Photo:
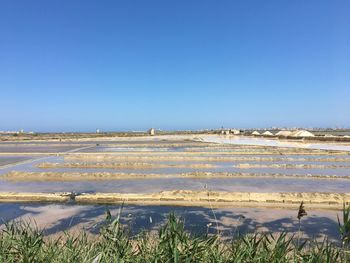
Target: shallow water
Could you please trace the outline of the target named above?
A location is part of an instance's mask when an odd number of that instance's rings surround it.
[[[3,166],[16,163],[31,159],[30,157],[20,156],[0,156],[0,167]]]
[[[103,153],[110,152],[114,155],[130,155],[137,151],[143,152],[148,156],[170,153],[182,156],[192,149],[196,151],[211,152],[207,154],[195,155],[198,160],[191,160],[191,155],[180,161],[165,161],[157,158],[150,160],[144,159],[137,162],[177,165],[208,163],[219,166],[215,168],[204,169],[184,168],[132,169],[82,169],[70,168],[44,169],[35,167],[40,163],[47,162],[60,163],[64,162],[63,156],[26,156],[29,160],[24,159],[19,155],[15,157],[2,156],[2,163],[8,162],[6,158],[12,158],[21,163],[0,167],[0,175],[12,171],[43,172],[47,171],[74,172],[92,172],[159,173],[168,176],[173,173],[179,173],[200,171],[249,173],[313,174],[322,175],[350,175],[350,170],[345,168],[331,169],[298,169],[264,168],[240,169],[232,166],[241,163],[272,164],[277,163],[335,165],[350,165],[350,156],[346,154],[336,155],[330,153],[326,155],[304,155],[300,154],[290,155],[290,149],[278,149],[278,154],[254,155],[254,151],[273,151],[268,149],[249,147],[241,149],[245,143],[268,146],[297,147],[305,148],[304,153],[308,149],[320,149],[331,146],[331,150],[335,150],[334,144],[309,144],[284,141],[283,143],[273,140],[239,137],[232,139],[230,135],[227,141],[240,146],[232,149],[222,149],[217,145],[213,147],[188,146],[194,141],[168,141],[155,138],[148,140],[138,138],[133,141],[124,140],[108,142],[80,142],[75,144],[71,142],[62,142],[62,146],[57,146],[58,142],[46,143],[37,143],[41,146],[23,143],[13,146],[2,145],[0,151],[12,149],[29,152],[42,149],[42,153],[56,151],[91,153]],[[106,193],[110,192],[127,193],[151,193],[169,190],[202,190],[238,192],[329,192],[348,193],[350,188],[350,180],[344,179],[331,180],[327,179],[319,180],[312,179],[284,178],[170,178],[64,182],[51,182],[47,181],[31,182],[14,182],[2,180],[0,176],[0,192],[69,192],[86,193],[99,192]],[[185,222],[188,229],[198,232],[207,231],[206,224],[213,223],[208,232],[215,232],[213,210],[218,220],[219,227],[228,237],[238,230],[244,232],[257,230],[266,231],[297,231],[296,217],[297,211],[289,210],[253,208],[212,209],[193,207],[141,206],[126,206],[123,211],[122,221],[131,224],[135,233],[143,228],[155,229],[164,222],[168,213],[174,211],[185,218]],[[54,234],[65,229],[86,228],[92,232],[98,231],[99,222],[103,219],[106,206],[100,205],[30,204],[0,204],[0,218],[7,220],[32,217],[40,222],[39,226],[47,227],[46,234]],[[337,238],[336,211],[309,211],[306,205],[308,216],[302,221],[307,235],[320,237],[326,234],[331,238]],[[205,157],[268,157],[281,158],[280,161],[259,161],[253,160],[231,161],[205,161]],[[349,158],[347,162],[329,162],[315,161],[315,158]],[[227,151],[238,152],[251,151],[252,155],[225,155]],[[119,206],[108,206],[115,215]],[[216,140],[227,138],[220,136],[207,136]],[[168,147],[170,143],[178,143],[184,145],[173,147]],[[112,162],[129,162],[124,160]],[[155,141],[159,146],[152,145]]]
[[[287,231],[291,233],[298,233],[298,221],[296,217],[297,211],[289,209],[255,208],[227,208],[213,209],[198,207],[151,206],[143,206],[127,205],[123,207],[121,214],[121,222],[130,227],[134,235],[145,229],[150,230],[156,230],[166,222],[169,213],[173,212],[184,220],[185,228],[195,234],[216,233],[218,229],[223,237],[230,238],[240,233],[248,233],[258,231],[263,232],[267,231],[272,232],[276,232]],[[91,233],[97,233],[104,221],[107,207],[115,217],[118,214],[120,206],[116,205],[79,205],[73,204],[69,205],[59,204],[0,204],[0,217],[3,223],[12,220],[34,220],[39,228],[45,228],[45,234],[50,235],[58,234],[65,230],[79,230],[84,229]],[[309,237],[322,238],[326,235],[329,239],[337,241],[339,237],[336,218],[339,211],[310,210],[306,207],[308,215],[303,218],[301,231],[304,238]]]
[[[41,146],[32,146],[18,145],[9,147],[1,145],[0,149],[0,153],[55,153],[64,152],[72,150],[79,148],[79,146],[51,146],[47,145]]]
[[[175,190],[180,189],[187,190],[203,190],[205,185],[216,191],[238,191],[261,192],[307,192],[311,191],[326,192],[349,192],[350,186],[350,180],[326,180],[286,178],[275,179],[269,178],[214,178],[210,179],[178,178],[161,178],[157,179],[116,180],[85,182],[13,182],[4,180],[0,180],[0,191],[59,192],[63,191],[86,192],[120,192],[124,193],[131,192],[158,192],[164,190]],[[281,158],[279,162],[238,161],[226,162],[205,162],[205,157],[226,157],[231,155],[222,154],[217,145],[211,149],[216,154],[201,155],[199,160],[191,161],[191,155],[186,161],[162,161],[155,159],[138,162],[174,165],[186,165],[202,163],[209,163],[218,167],[200,169],[196,168],[181,168],[177,167],[146,169],[67,168],[39,168],[35,166],[43,162],[64,163],[64,156],[45,156],[10,166],[0,168],[0,175],[13,171],[38,172],[107,172],[114,173],[163,174],[167,177],[172,174],[187,173],[199,171],[206,172],[220,172],[243,173],[298,175],[323,175],[350,176],[350,168],[324,169],[305,169],[295,168],[291,169],[277,168],[256,168],[242,169],[233,166],[242,163],[271,164],[276,163],[315,164],[346,165],[350,162],[328,162],[310,161],[314,159],[330,158],[341,158],[345,157],[350,160],[349,155],[335,155],[329,154],[325,156],[321,155],[287,155],[290,150],[280,149],[281,154],[269,154],[268,157]],[[153,152],[166,156],[168,152],[176,152],[176,156],[183,156],[183,148],[179,147],[163,148],[151,146],[153,142],[142,140],[138,141],[120,141],[119,144],[123,147],[117,147],[118,142],[113,142],[113,148],[107,144],[98,146],[90,143],[87,147],[75,147],[67,152],[95,152],[116,151],[112,155],[124,155],[128,156],[128,152],[138,151],[142,150],[151,156]],[[259,158],[264,156],[252,154],[248,156],[237,155],[233,157],[253,157]],[[158,145],[162,143],[169,145],[170,141],[155,141]],[[239,143],[246,142],[243,136],[239,136]],[[209,138],[227,138],[222,136],[212,136]],[[309,161],[297,161],[300,157]],[[10,146],[19,150],[21,146]],[[128,162],[120,160],[114,162]],[[209,148],[206,144],[205,151]],[[237,136],[229,136],[236,139]],[[144,147],[146,143],[150,147]],[[186,143],[180,141],[176,143]],[[256,149],[262,150],[258,147]]]
[[[219,172],[242,173],[255,173],[259,174],[263,173],[274,174],[299,175],[325,175],[346,176],[350,176],[350,168],[339,168],[335,169],[331,168],[310,168],[306,169],[302,168],[290,168],[286,169],[282,168],[238,168],[233,166],[241,163],[264,164],[268,165],[280,162],[261,162],[253,161],[231,162],[209,162],[216,167],[206,168],[179,168],[175,167],[163,168],[141,169],[122,169],[100,168],[38,168],[37,165],[44,162],[59,163],[64,163],[64,157],[60,156],[50,156],[39,158],[27,163],[20,164],[10,167],[0,169],[0,175],[5,174],[14,170],[16,171],[35,172],[78,172],[82,173],[87,172],[91,173],[98,172],[123,173],[152,174],[172,174],[189,173],[198,171],[209,172]],[[350,163],[328,162],[284,162],[282,163],[312,164],[327,165],[325,164],[336,165],[350,165]],[[195,164],[199,162],[179,162],[157,162],[158,164],[177,165],[190,165],[191,163]],[[147,163],[155,163],[151,161],[144,161]]]
[[[99,192],[136,193],[149,193],[174,190],[204,190],[206,187],[213,191],[246,192],[336,192],[345,193],[349,191],[350,187],[350,180],[321,180],[301,179],[259,178],[220,178],[204,179],[182,178],[159,178],[155,179],[110,180],[92,181],[58,182],[41,181],[31,182],[13,182],[0,180],[0,192],[10,191],[17,192]]]

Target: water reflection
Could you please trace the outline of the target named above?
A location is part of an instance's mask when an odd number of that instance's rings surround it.
[[[268,231],[279,232],[283,231],[294,232],[298,232],[297,211],[288,209],[246,208],[236,208],[214,209],[194,207],[152,206],[140,206],[128,205],[123,208],[121,216],[122,223],[130,227],[134,235],[145,229],[150,230],[155,230],[165,223],[170,212],[173,212],[184,219],[186,229],[196,234],[215,233],[219,230],[222,236],[229,238],[238,233],[245,233],[257,231]],[[35,220],[38,226],[46,229],[45,233],[49,235],[58,233],[64,230],[84,229],[92,233],[97,233],[102,225],[105,217],[107,207],[115,217],[119,211],[119,206],[91,205],[69,205],[47,204],[0,204],[0,217],[4,222],[21,219],[26,220],[30,219]],[[302,220],[302,225],[303,237],[310,237],[321,238],[326,235],[332,240],[338,240],[338,234],[336,217],[339,212],[335,211],[309,210],[306,206],[309,215]]]
[[[0,181],[0,192],[6,192],[10,191],[17,192],[106,192],[135,193],[149,193],[174,190],[203,190],[206,185],[211,191],[245,192],[334,192],[345,193],[349,192],[350,186],[350,180],[319,180],[301,179],[269,178],[222,178],[204,179],[182,178],[159,178],[155,179],[112,180],[88,181],[60,182],[41,181],[30,182],[20,182]]]

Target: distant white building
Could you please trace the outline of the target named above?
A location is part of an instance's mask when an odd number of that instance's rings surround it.
[[[230,133],[230,131],[228,130],[221,130],[221,134],[224,135],[229,135]]]
[[[238,135],[240,134],[240,130],[236,129],[231,129],[230,132],[231,134]]]
[[[254,131],[253,133],[252,131],[252,135],[261,135],[258,131]]]
[[[155,130],[156,129],[152,128],[148,130],[149,135],[154,136],[155,134]]]

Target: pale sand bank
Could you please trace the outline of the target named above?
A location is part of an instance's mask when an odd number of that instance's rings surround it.
[[[192,178],[196,179],[207,178],[256,178],[270,178],[293,179],[305,179],[328,180],[349,180],[350,176],[325,175],[297,174],[288,175],[280,173],[240,173],[218,172],[195,172],[171,174],[169,173],[165,174],[157,173],[126,173],[96,172],[33,172],[13,171],[2,176],[3,179],[14,182],[19,181],[68,181],[90,181],[111,180],[140,179],[185,178]]]
[[[80,203],[118,203],[150,205],[160,204],[164,205],[218,207],[226,207],[245,206],[250,207],[254,206],[263,207],[298,207],[302,201],[310,207],[328,209],[341,209],[344,203],[350,205],[350,194],[340,193],[260,193],[238,192],[224,192],[202,191],[176,190],[172,191],[163,191],[156,193],[144,194],[136,193],[132,194],[120,193],[96,193],[92,194],[88,193],[79,194],[69,193],[26,193],[0,192],[0,202],[33,202],[37,201],[50,202],[66,202],[71,200]]]
[[[180,161],[189,162],[193,161],[210,162],[227,162],[246,161],[269,162],[278,162],[295,161],[302,162],[306,161],[313,162],[350,162],[350,157],[320,157],[322,158],[310,157],[307,158],[303,157],[269,157],[241,156],[183,156],[179,155],[175,156],[140,156],[112,155],[102,155],[97,153],[94,155],[68,155],[64,156],[64,161],[93,161],[97,162],[106,161],[110,162],[115,161],[127,161],[131,162],[144,161],[160,162],[165,161]]]
[[[170,168],[182,168],[205,169],[218,167],[216,165],[212,164],[199,163],[187,164],[170,164],[148,163],[129,162],[125,163],[96,163],[82,162],[74,163],[54,163],[44,162],[46,163],[41,163],[36,166],[42,168],[97,168],[120,169],[147,169]]]

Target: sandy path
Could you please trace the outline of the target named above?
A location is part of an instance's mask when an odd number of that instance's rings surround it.
[[[263,207],[297,207],[302,201],[310,207],[316,208],[335,209],[340,209],[344,203],[350,205],[350,194],[332,193],[272,193],[226,192],[202,191],[176,190],[172,191],[163,191],[156,193],[144,194],[136,193],[132,194],[120,193],[95,193],[93,194],[85,193],[77,195],[73,193],[18,193],[4,192],[0,193],[0,202],[32,202],[36,201],[49,202],[67,202],[72,200],[78,203],[118,203],[150,205],[161,204],[166,205],[216,207],[226,207],[245,206],[250,207],[254,206]]]
[[[128,180],[143,179],[182,178],[204,179],[209,178],[271,178],[292,179],[337,180],[349,180],[350,176],[325,175],[305,174],[296,174],[288,175],[280,173],[240,173],[218,172],[202,172],[198,171],[194,172],[173,174],[143,173],[127,173],[119,172],[121,173],[101,172],[31,172],[13,171],[4,175],[2,178],[8,181],[14,182],[37,181],[67,182],[76,181],[90,181],[113,180],[121,180],[130,179]]]

